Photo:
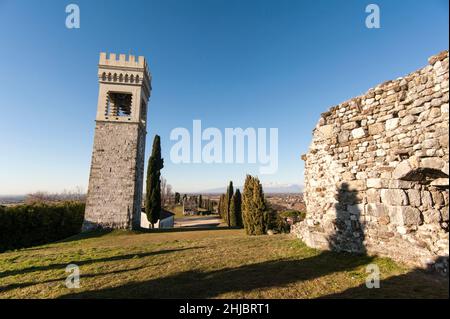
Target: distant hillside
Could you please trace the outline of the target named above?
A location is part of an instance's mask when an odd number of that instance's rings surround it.
[[[19,203],[23,202],[25,198],[25,195],[0,195],[0,204],[4,204]]]
[[[268,184],[264,185],[263,183],[263,189],[265,193],[270,194],[293,193],[299,193],[303,191],[303,186],[302,186],[298,184]],[[226,191],[226,187],[221,187],[223,188],[218,188],[210,189],[199,192],[197,193],[208,194],[218,194],[225,193]],[[241,190],[243,189],[243,186],[235,186],[235,189],[238,188]]]

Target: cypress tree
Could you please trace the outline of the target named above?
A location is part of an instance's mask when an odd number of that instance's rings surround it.
[[[258,178],[254,178],[254,186],[253,199],[255,208],[253,214],[253,218],[255,225],[254,231],[256,235],[261,235],[266,233],[268,226],[267,206],[265,200],[263,191],[262,186]]]
[[[236,207],[235,202],[235,195],[233,195],[230,202],[229,213],[230,219],[228,225],[229,223],[229,227],[236,227],[237,224],[235,212]]]
[[[243,226],[242,217],[242,199],[241,194],[239,189],[237,189],[234,196],[235,198],[235,203],[234,201],[235,209],[234,207],[236,218],[236,226],[241,227]]]
[[[252,199],[253,197],[253,180],[252,176],[248,175],[247,175],[245,180],[243,192],[242,211],[243,220],[243,224],[247,234],[249,235],[253,233],[253,225],[251,213],[253,209]]]
[[[220,197],[218,206],[218,210],[219,214],[221,217],[221,218],[225,220],[224,208],[225,200],[225,196],[223,193]]]
[[[159,219],[161,208],[161,191],[160,170],[164,167],[163,160],[161,156],[161,152],[160,137],[156,134],[153,142],[152,153],[148,162],[146,185],[145,210],[146,216],[153,229],[155,224]]]
[[[203,201],[201,193],[199,196],[198,202],[199,200],[199,208],[203,208]]]
[[[233,183],[234,182],[230,181],[225,198],[226,202],[225,206],[225,210],[227,222],[229,227],[231,226],[230,222],[231,218],[231,212],[230,210],[231,202],[233,195],[234,191],[233,187]]]
[[[210,208],[208,208],[212,213],[214,209],[214,201],[210,200],[209,202],[209,206],[208,207]]]
[[[240,227],[242,226],[241,205],[241,197],[239,189],[238,188],[232,197],[232,199],[230,205],[230,225],[233,227]]]
[[[247,175],[244,187],[242,206],[243,223],[247,234],[252,235],[260,235],[265,234],[269,226],[270,216],[267,204],[264,197],[262,186],[258,178]]]

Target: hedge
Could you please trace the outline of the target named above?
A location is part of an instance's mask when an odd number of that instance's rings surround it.
[[[85,204],[78,202],[65,202],[54,204],[43,204],[21,205],[10,207],[6,207],[0,206],[0,252],[8,250],[27,247],[44,244],[63,239],[76,234],[80,232],[84,216]]]

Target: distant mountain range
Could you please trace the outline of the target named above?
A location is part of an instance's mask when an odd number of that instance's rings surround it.
[[[301,193],[303,190],[303,186],[298,184],[281,184],[269,183],[267,184],[263,184],[263,187],[264,193],[269,194],[292,193]],[[209,194],[218,194],[225,193],[226,191],[226,187],[221,187],[223,188],[217,188],[205,190],[200,192],[196,192],[196,193]],[[242,191],[243,190],[243,186],[234,186],[235,189],[238,188]]]

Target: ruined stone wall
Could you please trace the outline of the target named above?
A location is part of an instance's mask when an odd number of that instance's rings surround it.
[[[99,227],[117,229],[125,229],[138,228],[140,223],[140,214],[142,198],[142,191],[144,164],[145,138],[145,129],[137,123],[105,122],[97,121],[96,125],[89,185],[83,229],[87,230]]]
[[[305,161],[305,199],[307,207],[307,219],[293,226],[293,232],[308,245],[318,248],[377,254],[419,266],[448,264],[449,245],[448,222],[449,195],[448,191],[449,157],[449,63],[448,50],[430,58],[427,66],[402,78],[386,82],[370,90],[365,94],[333,107],[322,115],[313,133],[313,139],[308,152],[302,157]]]

